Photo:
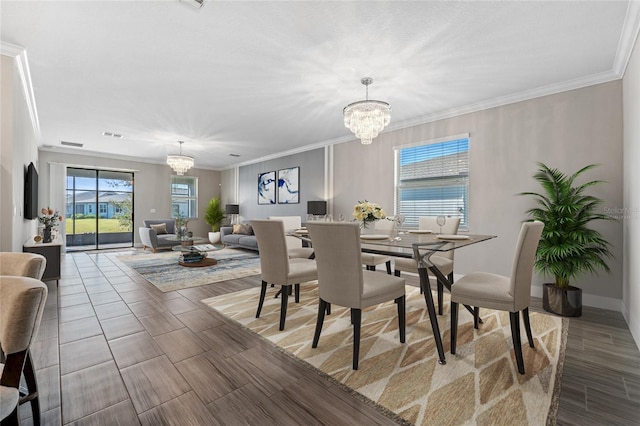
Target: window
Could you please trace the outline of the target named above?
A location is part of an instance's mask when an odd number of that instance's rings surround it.
[[[410,227],[417,227],[419,216],[431,216],[444,215],[448,217],[460,217],[460,229],[467,229],[468,225],[469,147],[469,135],[465,134],[420,144],[395,148],[396,166],[396,182],[395,186],[396,212],[405,216],[405,224]]]
[[[107,212],[107,204],[103,203],[100,203],[99,206],[99,213],[102,214],[106,214]]]
[[[171,188],[172,218],[175,218],[179,216],[192,219],[197,218],[197,185],[198,181],[196,177],[176,176],[171,176]]]

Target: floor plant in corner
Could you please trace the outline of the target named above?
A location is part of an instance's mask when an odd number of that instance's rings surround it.
[[[602,184],[602,180],[593,180],[577,186],[574,181],[584,173],[594,168],[595,164],[587,165],[570,176],[557,169],[550,168],[542,163],[538,163],[538,170],[533,177],[542,187],[542,192],[524,192],[519,195],[533,196],[538,205],[526,212],[532,219],[542,221],[545,225],[536,255],[535,269],[543,274],[555,276],[555,282],[543,285],[543,306],[545,310],[559,315],[576,317],[582,315],[582,290],[570,284],[583,273],[596,273],[600,270],[610,271],[605,259],[613,256],[609,249],[610,245],[599,232],[589,227],[591,221],[616,219],[602,213],[598,213],[598,208],[604,201],[586,193],[589,188]]]
[[[213,244],[220,243],[220,225],[223,219],[225,219],[225,212],[221,206],[221,201],[220,197],[215,197],[210,200],[204,211],[204,218],[207,223],[212,227],[212,231],[208,233],[209,241]]]

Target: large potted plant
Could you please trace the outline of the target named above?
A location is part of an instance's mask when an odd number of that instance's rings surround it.
[[[586,193],[588,188],[604,183],[599,180],[593,180],[577,186],[573,182],[584,173],[597,166],[593,164],[586,166],[569,176],[557,169],[552,169],[542,163],[538,163],[539,168],[534,177],[542,187],[542,192],[524,192],[520,195],[529,195],[535,198],[537,206],[526,211],[532,219],[542,221],[545,225],[536,254],[535,269],[543,274],[555,276],[555,282],[544,284],[543,291],[543,306],[546,311],[565,316],[582,316],[582,296],[581,289],[570,284],[573,280],[584,273],[595,273],[600,269],[610,272],[605,259],[612,256],[608,243],[598,231],[592,229],[587,225],[596,220],[616,220],[610,216],[597,212],[598,207],[602,204],[602,200]]]
[[[220,240],[220,234],[219,230],[221,222],[225,217],[225,212],[221,205],[221,201],[219,197],[215,197],[210,200],[204,211],[204,218],[207,223],[212,227],[212,232],[208,232],[209,241],[213,244],[217,244]]]

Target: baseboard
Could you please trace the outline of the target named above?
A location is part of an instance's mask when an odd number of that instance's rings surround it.
[[[622,300],[589,294],[583,291],[582,296],[582,300],[583,306],[586,306],[622,312],[624,308]],[[531,290],[531,296],[541,298],[543,297],[542,285],[533,284]]]

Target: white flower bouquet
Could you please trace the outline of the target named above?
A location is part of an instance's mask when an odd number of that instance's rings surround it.
[[[386,218],[386,214],[382,207],[378,204],[369,202],[366,200],[360,201],[354,206],[353,215],[354,219],[361,222],[363,228],[366,228],[368,223],[371,222]]]

